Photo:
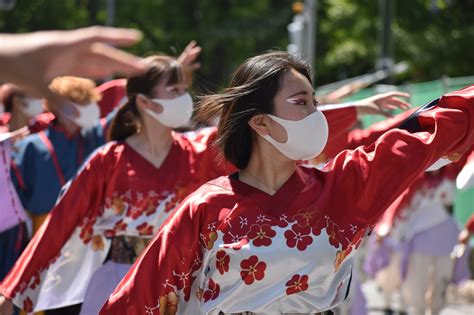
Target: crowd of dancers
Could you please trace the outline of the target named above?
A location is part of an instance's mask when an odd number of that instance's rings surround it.
[[[452,217],[456,190],[474,187],[474,86],[451,92],[421,107],[412,108],[405,100],[410,95],[399,92],[379,94],[356,102],[324,104],[329,99],[314,93],[311,68],[306,62],[283,51],[270,51],[247,59],[236,69],[227,88],[215,94],[191,96],[192,75],[201,49],[193,40],[178,57],[157,54],[142,59],[109,46],[134,44],[140,37],[136,31],[95,27],[65,32],[45,32],[0,37],[7,45],[0,49],[1,102],[4,110],[0,117],[0,196],[2,207],[0,214],[0,313],[91,314],[368,314],[367,301],[360,287],[367,276],[372,277],[383,292],[386,313],[393,313],[393,293],[400,293],[399,313],[439,315],[449,293],[466,299],[473,298],[469,261],[469,236],[474,233],[474,214],[463,228]],[[358,119],[365,114],[389,115],[394,108],[402,112],[366,129],[357,128]],[[118,72],[127,77],[96,85],[94,80]]]

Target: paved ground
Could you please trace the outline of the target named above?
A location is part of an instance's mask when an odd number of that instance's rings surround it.
[[[363,284],[363,290],[366,297],[368,301],[369,311],[370,309],[369,315],[381,315],[384,313],[381,311],[377,311],[383,307],[383,300],[382,296],[378,291],[374,282],[372,281],[368,281]],[[440,315],[474,315],[474,304],[458,304],[450,303],[441,313]],[[394,297],[394,303],[395,307],[398,307],[398,297]]]

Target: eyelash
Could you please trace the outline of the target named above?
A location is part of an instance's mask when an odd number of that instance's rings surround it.
[[[307,104],[306,100],[300,100],[302,101],[297,101],[293,104],[298,105],[306,106]],[[313,99],[313,104],[316,108],[319,104],[319,102],[315,99]]]

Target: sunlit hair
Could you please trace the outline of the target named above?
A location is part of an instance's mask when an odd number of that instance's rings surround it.
[[[96,102],[100,100],[101,96],[100,92],[96,91],[96,84],[92,80],[83,78],[68,76],[62,76],[54,79],[49,86],[50,90],[70,100],[75,103],[82,104],[86,104],[92,102]]]

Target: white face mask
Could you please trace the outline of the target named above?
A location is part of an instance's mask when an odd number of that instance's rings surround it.
[[[79,117],[69,117],[72,121],[82,128],[88,128],[96,125],[100,118],[100,108],[96,102],[92,102],[86,105],[80,105],[72,103],[72,104],[79,112]]]
[[[25,101],[25,105],[22,110],[24,114],[31,118],[43,113],[44,109],[43,104],[43,100],[41,99],[27,97],[23,100]]]
[[[327,142],[329,129],[327,121],[324,115],[318,110],[299,121],[286,120],[269,114],[267,115],[276,122],[283,126],[287,133],[287,140],[285,143],[281,143],[275,140],[269,135],[260,135],[268,141],[284,155],[293,160],[305,160],[313,158],[319,155],[323,150]]]
[[[163,109],[161,113],[157,113],[149,109],[144,109],[148,114],[157,120],[164,125],[171,128],[176,128],[188,124],[192,116],[193,106],[193,102],[189,92],[182,95],[173,99],[161,99],[155,98],[150,100],[161,105]]]

